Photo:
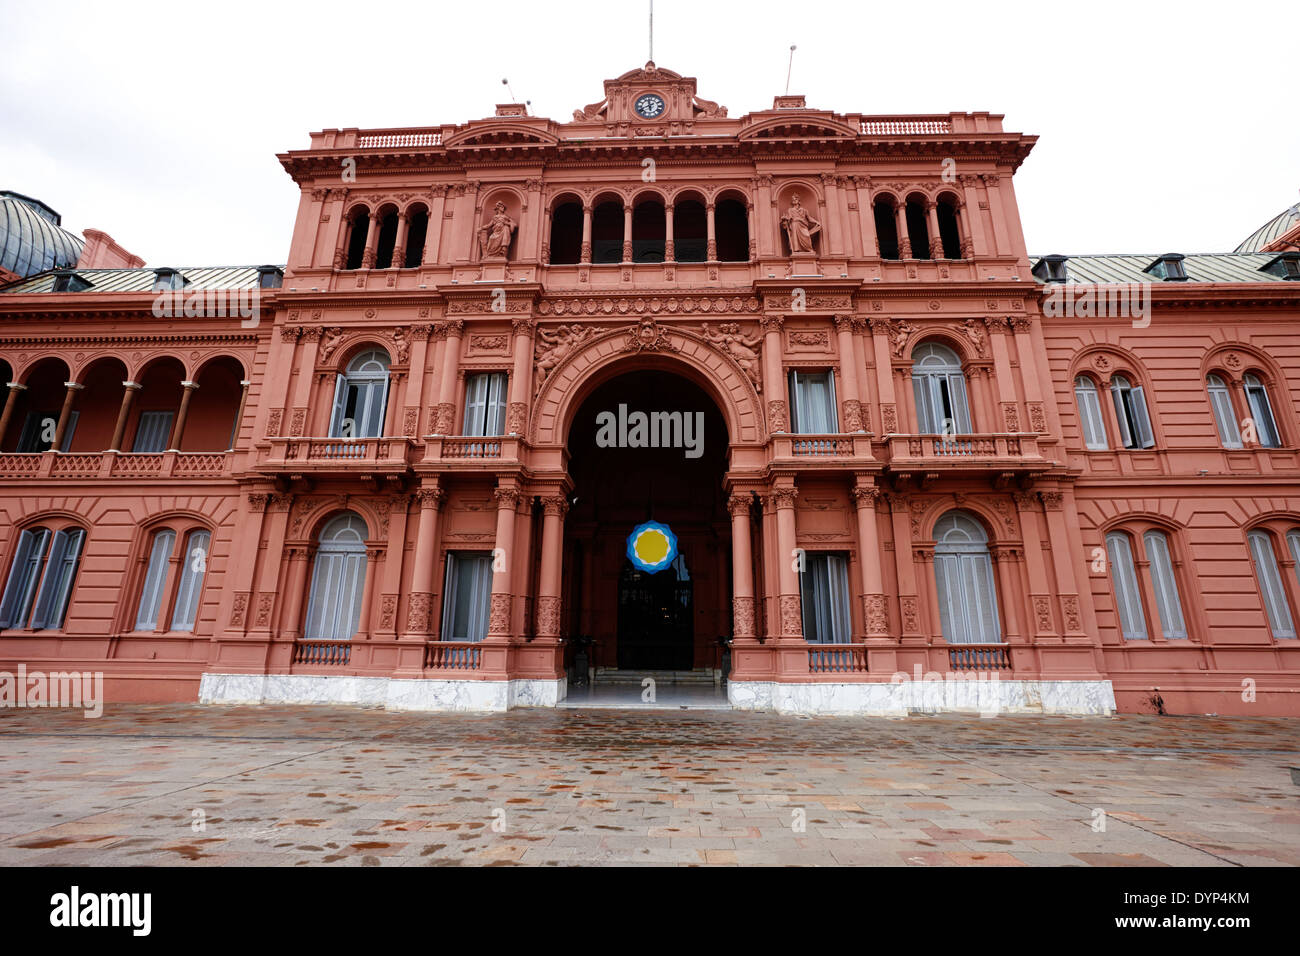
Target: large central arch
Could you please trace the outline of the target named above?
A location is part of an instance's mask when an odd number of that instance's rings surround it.
[[[756,387],[736,361],[713,346],[700,333],[685,328],[662,325],[648,318],[635,325],[598,332],[564,357],[547,378],[534,403],[529,433],[533,445],[563,445],[574,414],[590,391],[621,371],[650,368],[674,372],[694,381],[709,394],[724,416],[732,445],[760,445],[766,440],[766,428]]]

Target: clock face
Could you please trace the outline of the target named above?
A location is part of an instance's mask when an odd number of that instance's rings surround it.
[[[634,107],[637,114],[645,119],[653,119],[661,116],[665,108],[664,100],[656,94],[645,94],[637,99]]]

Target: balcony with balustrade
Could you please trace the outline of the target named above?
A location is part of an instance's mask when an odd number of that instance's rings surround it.
[[[884,437],[884,459],[890,470],[923,471],[929,473],[1006,473],[1018,476],[1048,471],[1054,464],[1042,456],[1036,435],[1019,433],[979,433],[975,434],[897,434]]]
[[[232,453],[228,452],[187,452],[129,453],[114,451],[87,453],[67,453],[55,451],[0,454],[0,479],[55,479],[62,480],[210,478],[230,477]]]

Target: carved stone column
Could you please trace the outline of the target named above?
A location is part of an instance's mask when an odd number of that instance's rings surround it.
[[[69,380],[65,385],[65,397],[56,426],[55,432],[50,449],[56,451],[60,450],[73,407],[77,393],[84,389],[84,385]],[[183,400],[182,411],[186,405]],[[186,395],[188,399],[188,390]]]
[[[446,336],[446,343],[444,348],[442,373],[439,384],[439,395],[433,434],[444,436],[453,434],[455,410],[454,401],[464,325],[462,320],[449,320],[441,324]]]
[[[27,390],[27,386],[14,382],[8,382],[7,387],[7,394],[3,411],[0,415],[0,441],[2,441],[14,414],[20,393]]]
[[[371,269],[375,268],[377,244],[380,227],[377,211],[371,211],[369,215],[369,224],[366,243],[364,248],[361,269]]]
[[[843,391],[841,432],[864,432],[856,358],[854,346],[853,317],[849,315],[835,315],[834,320],[837,332]]]
[[[930,258],[936,260],[944,258],[944,253],[937,215],[937,203],[933,200],[929,200],[926,205],[927,221],[930,234]]]
[[[561,589],[563,556],[563,523],[569,505],[561,493],[542,497],[543,523],[536,619],[536,633],[539,638],[558,638],[561,634]]]
[[[583,219],[580,261],[583,264],[590,264],[592,253],[592,218],[593,210],[591,204],[583,203]]]
[[[623,264],[633,263],[633,207],[629,202],[625,201],[623,209],[624,215],[623,247],[622,260]]]
[[[183,436],[184,430],[193,393],[199,387],[195,381],[182,381],[183,393],[179,410],[174,421],[166,447],[167,451],[179,451]]]
[[[783,319],[780,315],[765,315],[760,318],[759,323],[764,333],[763,363],[764,373],[764,388],[768,397],[768,416],[769,430],[773,433],[785,433],[788,428],[788,423],[784,384],[782,378],[781,357],[782,353],[781,338]]]
[[[797,488],[792,486],[774,488],[770,494],[777,511],[778,566],[780,630],[782,639],[797,639],[803,637],[799,580],[794,567],[797,544],[796,512]]]
[[[499,485],[493,493],[497,503],[497,519],[494,554],[494,569],[490,602],[487,641],[507,642],[511,637],[512,588],[511,566],[514,559],[514,536],[516,521],[516,508],[520,494],[516,487]]]
[[[715,220],[715,202],[709,201],[706,205],[706,227],[707,245],[706,258],[709,262],[713,262],[717,261],[716,227]]]
[[[913,255],[906,219],[906,200],[900,200],[894,208],[898,238],[899,256],[900,260],[911,259]]]
[[[674,206],[671,202],[665,206],[665,263],[675,262],[674,229]]]
[[[394,248],[389,268],[398,269],[404,268],[405,256],[405,249],[408,235],[409,221],[407,213],[404,211],[399,214]]]
[[[752,641],[756,638],[755,615],[755,602],[750,524],[750,498],[745,495],[731,495],[727,501],[732,524],[733,638],[738,641]]]
[[[863,592],[864,624],[867,637],[888,637],[890,633],[887,600],[884,591],[881,564],[882,555],[877,521],[876,504],[882,492],[872,484],[859,478],[852,490],[857,512],[859,555]]]
[[[528,402],[532,392],[532,362],[534,350],[533,339],[536,323],[530,316],[513,319],[512,325],[514,334],[514,359],[510,385],[510,402],[507,414],[506,431],[508,435],[523,435],[526,430],[529,411]]]
[[[420,509],[416,536],[415,551],[407,618],[404,637],[415,639],[426,639],[432,632],[434,585],[438,552],[437,527],[440,508],[446,492],[435,483],[424,486],[414,493]]]

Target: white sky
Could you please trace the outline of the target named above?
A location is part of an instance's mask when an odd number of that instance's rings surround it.
[[[250,264],[285,261],[299,193],[274,154],[308,145],[308,132],[324,128],[433,125],[491,116],[495,103],[508,101],[503,75],[535,114],[567,121],[575,108],[602,99],[602,81],[644,64],[647,57],[646,0],[545,3],[511,0],[446,3],[278,2],[43,2],[0,0],[0,186],[39,198],[63,214],[66,228],[101,228],[152,265]],[[1297,118],[1295,3],[1287,2],[868,3],[659,0],[655,6],[657,64],[699,79],[699,95],[727,106],[732,117],[769,106],[785,86],[788,46],[797,44],[790,92],[806,94],[809,106],[842,112],[891,113],[985,110],[1006,115],[1007,128],[1041,136],[1014,182],[1031,253],[1228,251],[1266,220],[1300,199],[1300,123]]]

